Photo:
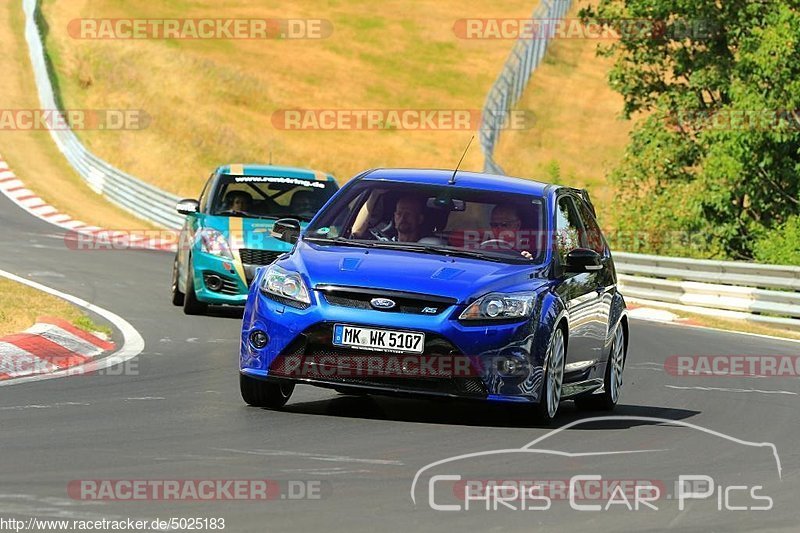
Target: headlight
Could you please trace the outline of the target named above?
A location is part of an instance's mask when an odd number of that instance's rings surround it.
[[[295,272],[290,272],[276,265],[271,265],[263,277],[260,286],[260,290],[265,293],[284,298],[301,304],[308,305],[311,303],[309,293],[299,274]]]
[[[464,310],[459,317],[460,320],[499,320],[520,318],[530,316],[532,311],[535,295],[528,293],[505,294],[499,293],[490,293],[478,299]]]
[[[222,233],[217,230],[209,228],[205,228],[198,231],[196,238],[200,241],[201,250],[204,252],[221,257],[233,259],[229,244]]]

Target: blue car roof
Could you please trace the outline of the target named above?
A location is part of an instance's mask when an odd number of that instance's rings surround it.
[[[464,171],[458,170],[455,186],[476,189],[483,189],[498,192],[516,193],[543,196],[549,193],[548,188],[558,187],[553,185],[528,179],[483,173]],[[439,169],[424,169],[382,168],[369,171],[362,176],[362,180],[382,180],[421,184],[446,185],[453,175],[453,170]]]
[[[303,168],[260,164],[229,164],[218,167],[217,172],[224,174],[251,176],[263,176],[288,177],[312,180],[320,180],[335,181],[335,178],[330,174],[315,170]]]

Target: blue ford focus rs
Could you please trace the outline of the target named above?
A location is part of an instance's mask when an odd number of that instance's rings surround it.
[[[522,179],[459,171],[404,169],[377,169],[360,174],[340,190],[303,230],[296,219],[276,220],[271,234],[294,245],[292,250],[256,272],[246,303],[240,345],[240,383],[243,400],[253,406],[279,408],[287,402],[296,384],[310,384],[349,393],[420,395],[525,403],[545,422],[554,419],[561,402],[570,398],[583,408],[612,409],[619,400],[628,342],[628,321],[624,299],[618,290],[613,260],[585,191]]]

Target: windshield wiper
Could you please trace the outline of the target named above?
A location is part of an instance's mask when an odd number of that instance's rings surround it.
[[[502,262],[504,258],[487,255],[479,251],[463,250],[427,245],[422,245],[413,243],[405,244],[399,244],[395,242],[387,241],[377,241],[373,246],[377,248],[390,249],[433,254],[438,255],[445,255],[459,257],[467,257],[496,262]]]
[[[496,262],[502,262],[504,258],[486,255],[487,254],[477,251],[445,248],[433,247],[428,247],[428,249],[435,253],[439,253],[459,257],[467,257]]]
[[[314,243],[345,246],[360,247],[373,247],[374,243],[370,241],[356,241],[340,237],[331,238],[307,236],[302,239]]]

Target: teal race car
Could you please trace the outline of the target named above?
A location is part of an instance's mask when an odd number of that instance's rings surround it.
[[[307,169],[253,164],[232,164],[218,167],[210,176],[198,200],[182,199],[177,206],[178,212],[187,216],[180,235],[172,273],[172,303],[182,307],[187,315],[205,313],[209,304],[243,306],[246,302],[249,285],[258,267],[271,264],[278,256],[291,250],[292,245],[269,235],[276,220],[287,218],[299,221],[299,229],[304,228],[321,208],[339,188],[333,175]]]

